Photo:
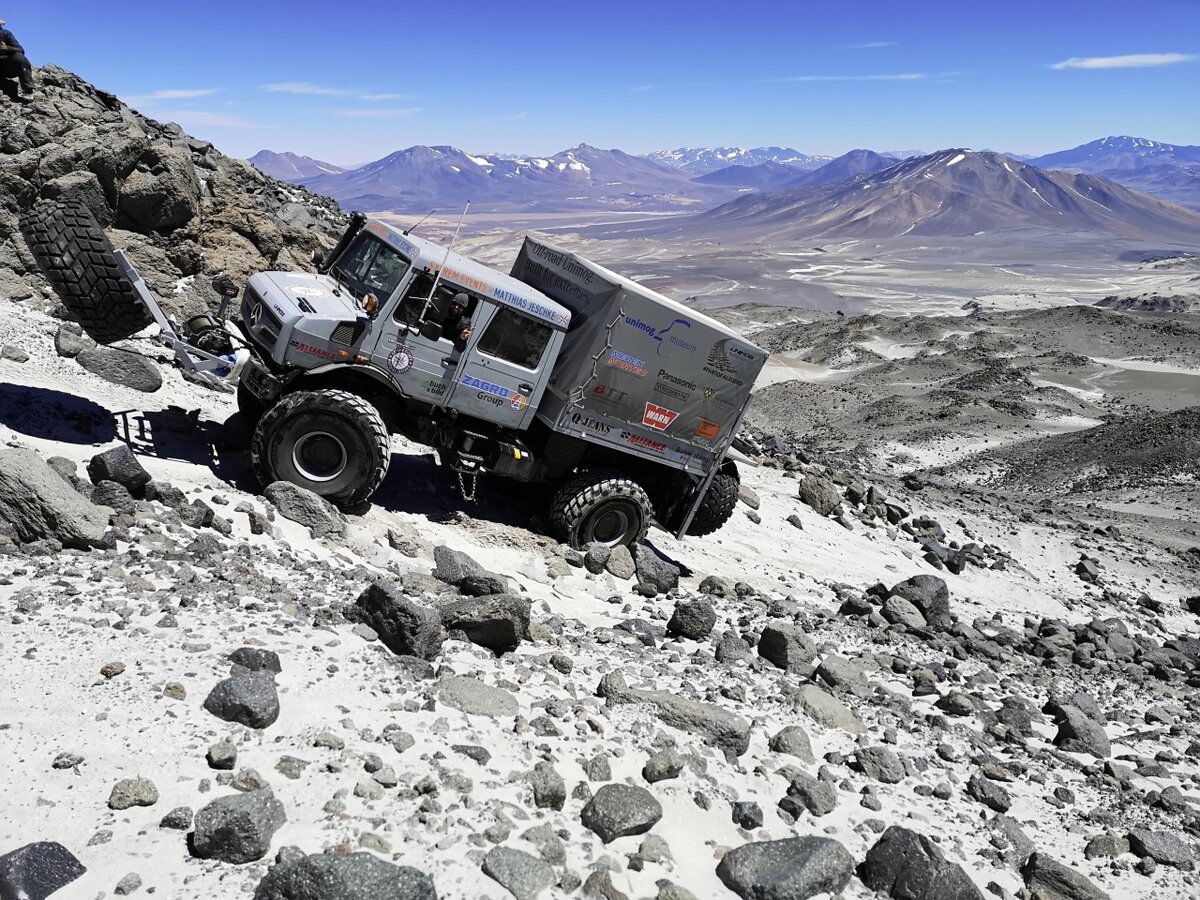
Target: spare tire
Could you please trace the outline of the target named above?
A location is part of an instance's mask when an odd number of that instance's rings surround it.
[[[117,262],[111,243],[87,207],[79,201],[42,201],[21,217],[20,228],[33,255],[63,303],[91,338],[103,345],[131,336],[152,323],[151,316]]]

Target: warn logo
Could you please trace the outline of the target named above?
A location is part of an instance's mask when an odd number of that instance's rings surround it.
[[[657,430],[664,431],[672,424],[679,414],[672,410],[650,403],[646,403],[643,424]]]

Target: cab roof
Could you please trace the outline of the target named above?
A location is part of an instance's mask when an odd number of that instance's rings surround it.
[[[452,251],[447,255],[446,248],[420,237],[405,234],[396,228],[376,219],[369,219],[365,230],[383,240],[411,259],[414,268],[435,272],[442,267],[441,280],[488,298],[500,304],[565,330],[570,324],[571,312],[565,307],[534,288],[512,277]]]

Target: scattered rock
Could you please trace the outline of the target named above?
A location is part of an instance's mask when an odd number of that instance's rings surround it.
[[[471,596],[481,596],[491,594],[503,594],[509,590],[506,578],[489,572],[467,554],[444,545],[439,545],[434,548],[435,568],[432,575],[439,580],[455,587],[462,593]]]
[[[827,479],[814,476],[807,476],[799,483],[799,499],[811,507],[821,516],[827,516],[838,510],[842,502],[842,498],[837,486]]]
[[[706,598],[678,602],[667,625],[667,636],[677,636],[693,640],[703,640],[712,631],[717,619],[716,610]]]
[[[860,879],[871,890],[885,893],[894,898],[911,898],[915,900],[983,900],[983,895],[962,868],[946,860],[937,845],[925,836],[898,826],[890,826],[871,848],[857,870]]]
[[[717,875],[726,886],[745,900],[804,900],[817,894],[838,892],[848,883],[853,872],[854,862],[848,851],[838,842],[829,838],[809,836],[746,844],[726,853],[717,867]]]
[[[948,588],[944,580],[936,576],[923,574],[915,576],[892,587],[889,596],[903,598],[911,603],[920,613],[930,628],[941,630],[949,629],[953,623],[950,612]]]
[[[530,633],[530,599],[513,594],[494,593],[486,596],[464,598],[439,605],[441,620],[446,629],[452,631],[462,631],[472,643],[488,648],[498,655],[515,650],[521,641],[528,638]]]
[[[627,580],[633,577],[636,573],[636,566],[632,555],[626,545],[618,545],[611,550],[605,565],[605,570],[618,579]]]
[[[541,761],[535,765],[534,769],[530,776],[530,782],[533,789],[535,805],[538,808],[547,808],[561,811],[565,802],[567,793],[564,779],[549,762]]]
[[[270,671],[257,671],[232,676],[221,681],[211,691],[204,702],[204,708],[218,718],[258,729],[269,727],[278,719],[280,706],[273,675]]]
[[[330,503],[312,491],[285,481],[277,481],[264,488],[264,495],[274,506],[282,516],[309,528],[319,536],[331,535],[340,536],[345,532],[345,521],[341,513]]]
[[[396,897],[405,900],[438,900],[432,878],[414,867],[393,865],[368,852],[359,852],[342,855],[331,853],[306,855],[294,849],[289,853],[281,852],[255,890],[252,900],[391,900]]]
[[[1109,895],[1095,886],[1087,877],[1041,852],[1032,853],[1021,870],[1026,886],[1030,891],[1041,891],[1052,897],[1061,897],[1065,900],[1111,900]]]
[[[1194,854],[1191,847],[1179,837],[1169,832],[1151,830],[1143,828],[1134,828],[1129,831],[1127,837],[1131,852],[1140,857],[1149,857],[1161,864],[1183,869],[1191,869],[1194,859]]]
[[[278,674],[282,671],[280,659],[275,652],[263,648],[243,646],[229,654],[230,662],[248,671],[263,671]]]
[[[106,381],[147,393],[154,393],[162,387],[162,376],[156,365],[148,358],[138,353],[108,347],[94,346],[80,351],[74,358],[84,368]]]
[[[768,744],[769,749],[774,752],[789,755],[811,764],[814,760],[809,735],[799,726],[791,725],[784,728],[771,737]]]
[[[102,544],[108,526],[109,510],[88,501],[33,451],[16,449],[1,449],[0,454],[0,524],[8,523],[19,542],[31,542],[47,538],[58,539],[64,546],[82,549]]]
[[[582,824],[597,834],[605,844],[621,837],[646,833],[663,817],[662,805],[646,790],[640,787],[617,783],[609,783],[601,786],[584,808],[581,815]]]
[[[1073,706],[1058,706],[1059,727],[1053,743],[1060,749],[1072,752],[1086,753],[1101,759],[1107,758],[1111,753],[1111,743],[1102,725],[1090,718],[1081,710]]]
[[[440,702],[467,714],[506,718],[516,716],[520,708],[516,697],[505,689],[487,685],[477,679],[461,676],[449,676],[439,682],[437,690]]]
[[[418,605],[405,596],[399,586],[391,582],[377,581],[365,589],[358,597],[348,616],[372,628],[387,647],[397,654],[427,660],[434,660],[442,648],[443,632],[441,617],[437,610]]]
[[[682,772],[684,765],[684,758],[673,748],[665,748],[652,755],[647,761],[642,770],[643,778],[650,783],[676,778]]]
[[[603,676],[597,691],[611,705],[630,703],[648,703],[656,707],[661,723],[703,737],[728,755],[739,756],[748,750],[750,735],[750,724],[737,715],[714,705],[687,699],[665,691],[647,691],[628,688],[621,676],[615,674]]]
[[[119,896],[125,896],[133,893],[142,887],[142,878],[136,873],[129,873],[120,879],[114,889],[114,893]]]
[[[61,844],[54,842],[35,842],[13,850],[0,857],[0,896],[6,900],[43,900],[82,876],[87,870],[72,853]]]
[[[87,466],[88,476],[92,483],[97,485],[103,481],[115,482],[125,488],[134,497],[144,496],[145,486],[151,481],[151,477],[128,445],[122,444],[92,457]]]
[[[540,858],[516,849],[501,847],[494,847],[489,851],[482,864],[483,872],[501,885],[518,900],[533,900],[543,891],[553,886],[557,881],[553,868]]]
[[[196,813],[191,848],[194,855],[200,858],[210,858],[231,863],[246,863],[261,859],[268,852],[273,835],[286,821],[284,807],[274,796],[270,788],[217,798]]]
[[[637,545],[633,552],[636,574],[639,584],[651,585],[658,593],[666,593],[678,586],[680,571],[678,566],[662,558],[648,545],[644,543]]]
[[[860,734],[866,732],[866,725],[839,700],[818,687],[812,684],[802,686],[798,694],[797,701],[798,707],[813,719],[826,727],[837,728],[853,733]]]
[[[115,810],[123,810],[136,806],[146,807],[155,804],[159,798],[157,789],[153,782],[148,779],[138,777],[119,781],[113,788],[108,801],[109,808]]]
[[[816,655],[816,647],[801,627],[789,622],[777,620],[771,622],[764,628],[757,647],[758,654],[779,668],[790,671],[812,662]]]

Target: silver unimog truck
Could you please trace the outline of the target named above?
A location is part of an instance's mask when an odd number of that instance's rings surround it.
[[[539,485],[554,536],[578,548],[590,542],[633,544],[643,539],[652,519],[678,536],[711,534],[726,522],[736,505],[740,478],[728,451],[750,401],[751,388],[768,355],[721,324],[560,247],[527,236],[509,275],[359,213],[315,273],[264,272],[249,278],[236,313],[225,315],[240,291],[222,276],[213,285],[227,300],[216,316],[196,316],[181,327],[166,315],[124,255],[114,251],[90,214],[78,203],[42,202],[23,218],[21,230],[48,278],[89,334],[102,343],[122,339],[155,321],[187,374],[217,385],[235,380],[239,410],[253,428],[251,453],[254,469],[264,485],[282,478],[347,507],[369,500],[387,474],[393,433],[433,447],[467,499],[484,473]],[[450,311],[456,298],[466,310]]]

